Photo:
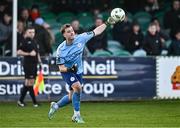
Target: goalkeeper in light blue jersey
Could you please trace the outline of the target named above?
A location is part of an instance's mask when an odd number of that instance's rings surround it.
[[[83,71],[82,58],[83,50],[88,40],[102,33],[106,28],[108,24],[114,24],[117,22],[111,17],[109,17],[107,21],[103,24],[99,26],[92,31],[83,33],[78,35],[75,35],[75,33],[71,25],[67,24],[63,25],[60,31],[64,37],[65,39],[58,47],[57,49],[56,62],[59,67],[63,80],[69,85],[70,92],[59,100],[58,102],[51,102],[50,110],[49,111],[48,116],[51,120],[55,112],[68,104],[72,102],[73,107],[74,111],[74,115],[72,117],[72,121],[76,122],[77,123],[84,123],[84,122],[80,114],[80,99],[82,88],[82,75]]]

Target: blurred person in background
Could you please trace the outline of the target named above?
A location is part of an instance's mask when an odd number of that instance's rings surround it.
[[[93,15],[95,18],[99,16],[100,14],[100,9],[98,8],[94,8],[92,14],[93,12]]]
[[[36,32],[35,39],[37,42],[39,46],[39,50],[40,56],[50,56],[48,55],[52,54],[52,48],[51,46],[54,39],[53,33],[52,35],[49,29],[50,27],[50,25],[45,22],[42,18],[37,18],[35,21],[35,28]]]
[[[152,15],[154,15],[158,10],[159,12],[160,7],[159,6],[158,0],[146,0],[144,4],[144,10]]]
[[[157,28],[155,23],[150,23],[149,28],[148,26],[148,30],[144,38],[143,44],[143,48],[147,53],[147,55],[161,55],[162,48],[162,44],[161,39],[158,33],[157,32]]]
[[[123,22],[119,22],[113,26],[112,32],[113,40],[115,40],[119,42],[120,44],[124,46],[126,42],[127,42],[129,37],[128,37],[130,30],[131,32],[131,27],[132,23],[128,21],[128,17],[126,16],[125,20]]]
[[[0,3],[0,20],[4,19],[3,18],[3,14],[8,5],[7,4],[6,0],[1,0]]]
[[[25,27],[32,26],[33,25],[33,21],[31,20],[28,8],[22,8],[18,11],[21,11],[17,14],[20,14],[18,16],[18,20],[24,21],[23,22]]]
[[[180,56],[180,30],[177,30],[175,33],[175,39],[173,39],[168,49],[168,55],[176,56]]]
[[[96,50],[104,50],[109,52],[107,49],[107,31],[103,31],[101,34],[93,38],[88,41],[86,47],[87,45],[88,50],[93,54]],[[95,21],[94,26],[91,27],[89,31],[91,31],[95,29],[97,27],[103,24],[104,22],[102,18],[100,17],[96,17]]]
[[[176,31],[180,29],[180,1],[178,0],[173,0],[172,5],[172,6],[171,10],[167,11],[164,16],[164,21],[163,21],[165,29],[169,29],[170,31],[170,35],[172,39],[176,38],[174,36]]]
[[[11,55],[12,41],[12,13],[11,9],[7,8],[6,8],[3,14],[3,18],[0,22],[0,47],[5,47],[1,49],[1,54],[6,55]]]
[[[49,36],[49,40],[50,46],[49,45],[50,49],[50,53],[49,54],[53,53],[52,52],[52,46],[54,42],[55,44],[55,36],[53,32],[52,31],[50,24],[49,24],[45,22],[43,25],[43,26],[46,30],[47,31]]]
[[[20,97],[17,103],[19,105],[17,106],[23,107],[25,106],[24,99],[26,95],[27,92],[29,91],[31,97],[33,102],[33,106],[36,107],[38,107],[38,104],[35,97],[33,87],[35,80],[35,79],[37,75],[37,67],[38,63],[41,63],[41,59],[38,50],[38,45],[35,41],[34,39],[35,33],[35,28],[30,26],[26,28],[24,35],[24,39],[21,43],[19,48],[16,54],[24,57],[23,61],[23,65],[25,76],[25,82],[23,88],[22,88]]]
[[[32,5],[31,9],[29,14],[31,19],[33,22],[38,18],[40,17],[40,13],[39,6],[34,4],[35,5]]]
[[[141,31],[139,23],[137,21],[133,21],[131,30],[129,34],[128,33],[129,37],[128,40],[125,44],[125,49],[127,50],[132,54],[137,50],[141,49],[142,47],[144,35],[143,34]]]
[[[102,16],[101,12],[99,8],[96,8],[92,9],[93,18],[96,19],[96,17]]]
[[[155,17],[151,19],[151,22],[155,24],[157,29],[157,33],[160,35],[162,42],[166,41],[170,39],[170,37],[166,31],[167,30],[164,30],[161,26],[160,22],[159,22],[158,18]]]
[[[17,50],[24,39],[24,33],[25,27],[23,21],[19,20],[17,23]]]
[[[159,21],[155,16],[154,18],[152,18],[151,22],[155,24],[156,25],[157,33],[160,37],[162,44],[162,46],[163,50],[167,51],[167,46],[166,42],[171,39],[170,38],[170,37],[167,32],[163,29],[162,28]]]
[[[75,34],[79,34],[85,31],[82,29],[84,28],[80,27],[80,25],[79,21],[80,20],[76,19],[71,22],[71,26],[72,26],[75,32]]]

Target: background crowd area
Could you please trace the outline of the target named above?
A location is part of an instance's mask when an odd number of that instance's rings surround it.
[[[59,31],[61,26],[66,23],[70,23],[74,29],[76,34],[92,30],[96,27],[104,23],[113,8],[120,7],[124,9],[126,13],[126,17],[123,22],[108,26],[108,28],[100,35],[88,41],[85,49],[84,56],[160,56],[158,55],[167,56],[180,56],[180,0],[107,0],[38,0],[18,0],[18,6],[17,41],[17,48],[18,48],[23,39],[23,33],[26,27],[30,25],[34,25],[36,32],[35,39],[39,46],[40,54],[42,56],[55,56],[57,47],[64,39]],[[0,56],[12,56],[12,4],[13,0],[0,0]]]

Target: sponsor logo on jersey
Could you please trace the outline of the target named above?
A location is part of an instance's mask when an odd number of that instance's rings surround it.
[[[82,46],[81,43],[79,43],[76,45],[80,48]]]

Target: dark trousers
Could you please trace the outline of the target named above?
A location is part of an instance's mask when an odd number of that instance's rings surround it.
[[[34,93],[33,86],[24,86],[21,91],[21,95],[19,101],[21,101],[23,104],[24,100],[24,99],[27,93],[28,90],[29,92],[33,102],[33,104],[37,104],[37,103]]]

